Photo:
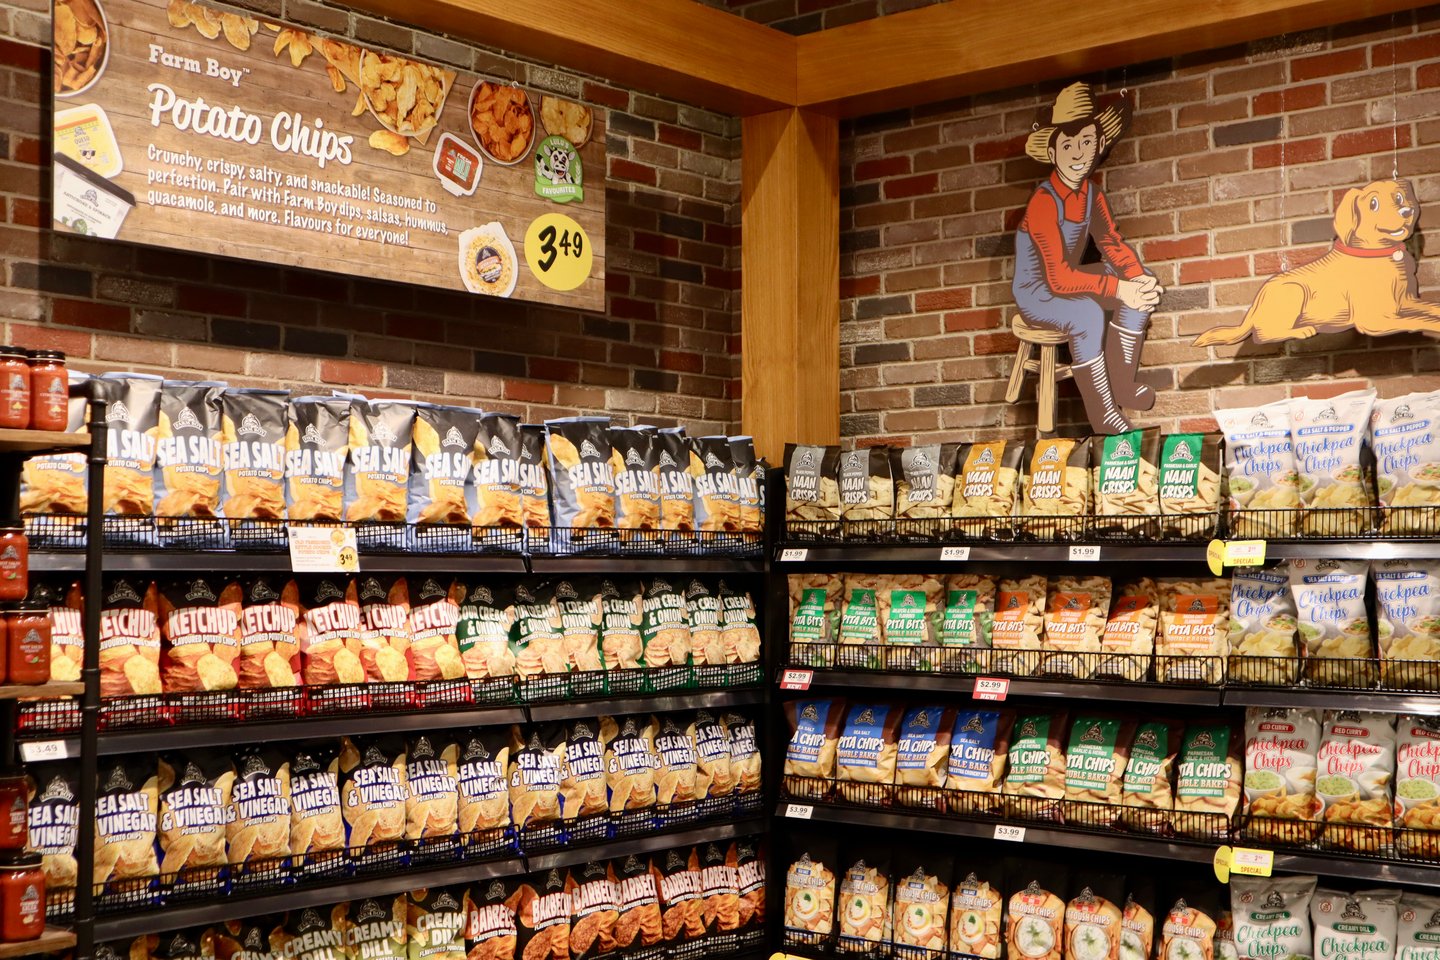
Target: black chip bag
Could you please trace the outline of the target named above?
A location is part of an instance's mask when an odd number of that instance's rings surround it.
[[[306,876],[326,875],[342,871],[347,863],[345,820],[342,814],[339,781],[338,751],[332,743],[300,744],[290,756],[290,845],[294,864]]]
[[[619,835],[633,835],[646,832],[651,828],[656,800],[655,772],[661,763],[655,747],[656,727],[650,718],[635,716],[608,717],[600,717],[601,737],[605,747],[605,767],[610,799],[610,809]]]
[[[451,735],[419,733],[410,735],[406,740],[405,775],[406,838],[412,842],[412,862],[417,854],[444,855],[447,860],[453,857],[457,842],[458,824],[458,767],[459,745]]]
[[[690,446],[682,427],[659,429],[655,438],[657,472],[661,501],[661,525],[667,539],[673,542],[689,542],[694,540],[695,522],[694,481],[690,471]]]
[[[548,509],[542,510],[545,515],[537,524],[527,523],[527,488],[533,498],[535,461],[526,461],[525,452],[536,454],[544,450],[530,450],[524,443],[517,416],[493,412],[480,415],[473,451],[473,483],[470,489],[470,521],[475,526],[474,536],[478,546],[519,548],[519,528],[548,524]],[[543,498],[543,470],[540,470],[541,494]]]
[[[308,907],[290,911],[276,929],[272,930],[270,939],[271,947],[275,954],[288,960],[335,960],[346,955],[346,942],[348,938],[347,904],[341,903],[326,907]]]
[[[727,661],[723,647],[720,620],[720,599],[710,585],[695,577],[685,586],[686,612],[690,624],[691,654],[698,682],[703,686],[711,686],[723,683]]]
[[[515,882],[502,879],[494,879],[487,882],[477,884],[470,889],[466,899],[467,921],[465,933],[467,960],[515,960],[518,934],[515,903],[518,886]]]
[[[738,948],[738,932],[740,925],[740,909],[738,859],[734,844],[710,842],[699,848],[703,902],[702,917],[707,939],[707,953],[734,953]]]
[[[578,720],[567,723],[561,777],[559,786],[562,817],[568,842],[576,842],[582,839],[604,839],[608,830],[608,793],[605,773],[604,748],[598,723],[592,720]]]
[[[75,765],[66,763],[32,764],[26,768],[27,778],[28,807],[24,812],[27,825],[27,851],[39,854],[48,897],[53,905],[61,893],[67,901],[77,886],[78,868],[75,852],[79,825],[78,774]],[[46,912],[52,919],[61,913],[50,905]],[[12,824],[17,812],[13,809],[8,811]]]
[[[275,916],[259,916],[229,920],[212,928],[214,960],[276,960],[276,954],[271,950],[270,935],[278,922]]]
[[[695,522],[697,531],[713,534],[733,534],[740,530],[740,503],[733,457],[728,437],[720,436],[708,436],[691,439],[690,469],[695,491]]]
[[[178,753],[162,754],[158,763],[159,816],[157,838],[160,874],[173,878],[174,893],[221,889],[224,882],[220,868],[227,864],[227,827],[236,773],[230,757],[221,752],[197,749]]]
[[[356,538],[361,546],[404,547],[416,409],[414,403],[352,397],[349,431],[350,458],[345,478],[345,520],[360,524]]]
[[[464,960],[466,915],[464,905],[464,895],[461,890],[444,887],[413,889],[407,896],[407,911],[406,934],[408,960]]]
[[[643,644],[640,630],[643,619],[642,610],[642,593],[639,581],[632,579],[603,579],[598,587],[601,618],[600,642],[609,688],[613,693],[637,693],[642,689],[644,677],[642,670]]]
[[[571,915],[569,951],[571,960],[593,960],[615,953],[615,930],[619,909],[617,890],[605,861],[590,861],[570,868],[565,884],[571,900]]]
[[[599,638],[600,618],[600,606],[597,582],[587,579],[560,579],[553,583],[553,595],[561,617],[561,634],[570,669],[576,674],[571,679],[571,695],[576,697],[604,691],[603,664]]]
[[[571,902],[565,881],[565,870],[552,869],[543,873],[532,875],[520,883],[511,900],[516,909],[518,936],[518,951],[525,960],[570,960]]]
[[[611,463],[614,472],[616,495],[615,524],[622,542],[653,544],[653,536],[645,536],[661,527],[660,491],[658,469],[658,454],[655,429],[650,427],[611,427],[608,432],[612,448]]]
[[[763,942],[765,933],[766,875],[766,865],[757,838],[748,838],[738,841],[734,846],[737,870],[737,887],[740,898],[739,909],[740,926],[738,936],[740,950],[755,948]]]
[[[628,958],[635,960],[657,960],[664,955],[662,947],[663,933],[656,876],[646,856],[629,855],[613,862],[612,873],[616,887],[619,912],[615,927],[616,947]]]
[[[214,960],[214,954],[207,935],[208,931],[205,927],[194,927],[167,931],[159,935],[158,939],[150,954],[151,960]]]
[[[126,755],[105,760],[98,769],[93,874],[93,881],[98,887],[104,885],[107,892],[129,894],[150,889],[159,870],[156,854],[156,835],[159,799],[156,765],[152,756]]]
[[[721,645],[727,666],[726,677],[729,684],[744,684],[760,682],[760,634],[757,624],[758,619],[753,599],[748,590],[731,587],[725,580],[721,580],[718,589],[721,607]]]
[[[570,659],[561,630],[561,617],[553,586],[544,582],[536,584],[519,583],[514,589],[514,627],[512,631],[511,650],[514,657],[516,672],[523,682],[522,695],[527,699],[563,697],[570,667]]]
[[[473,468],[480,413],[479,409],[423,404],[416,404],[407,511],[410,548],[420,552],[463,552],[471,549],[470,506],[467,497]]]
[[[731,761],[730,734],[724,720],[707,710],[700,710],[695,715],[693,730],[697,772],[695,790],[701,816],[723,816],[733,811],[737,783]]]
[[[663,936],[670,956],[677,959],[692,960],[703,956],[702,942],[705,932],[703,916],[703,890],[699,857],[694,848],[680,848],[670,850],[652,859],[652,870],[656,873],[660,900]]]
[[[278,522],[287,518],[285,485],[286,441],[289,412],[288,393],[280,390],[230,388],[220,395],[222,462],[225,497],[220,513],[228,519],[232,542],[249,546],[282,546],[285,542],[285,532]]]
[[[536,424],[520,424],[520,476],[523,524],[528,531],[545,530],[552,524],[550,502],[550,480],[545,442],[546,427]]]
[[[220,515],[223,460],[220,397],[225,385],[214,381],[167,381],[163,383],[156,441],[156,505],[157,527],[162,545],[211,548],[227,546],[227,526],[214,519]]]
[[[290,864],[291,817],[291,780],[289,760],[281,751],[271,746],[245,746],[235,754],[235,772],[226,826],[226,845],[233,883],[237,885],[281,882],[287,877]]]
[[[529,728],[511,727],[509,758],[510,802],[514,826],[530,844],[558,844],[562,838],[557,824],[561,817],[560,799],[560,784],[565,758],[566,734],[562,723],[549,723]]]
[[[349,400],[339,397],[309,396],[291,400],[286,440],[286,481],[288,518],[292,520],[339,521],[344,517],[344,488],[349,455],[351,404]]]
[[[103,509],[106,516],[126,519],[105,521],[106,542],[152,547],[156,542],[152,518],[155,512],[155,470],[163,377],[136,374],[105,374],[91,380],[96,399],[106,401],[107,455],[103,495]]]
[[[577,544],[593,545],[613,542],[615,522],[615,480],[611,460],[612,450],[608,433],[609,419],[601,417],[577,417],[546,421],[547,447],[551,474],[554,479],[554,546],[561,547]]]
[[[729,444],[734,465],[737,488],[738,516],[738,526],[741,533],[758,535],[763,530],[761,485],[765,476],[757,461],[753,440],[750,436],[729,437]]]
[[[841,503],[838,476],[839,447],[787,444],[784,455],[784,469],[786,480],[786,511],[787,535],[793,539],[834,538],[840,535]]]
[[[642,599],[642,614],[641,635],[644,646],[644,662],[652,688],[656,690],[672,689],[689,683],[691,674],[692,644],[687,604],[683,592],[668,580],[657,577],[648,584]]]
[[[368,960],[409,960],[407,931],[408,898],[405,894],[383,896],[351,901],[345,917],[346,943],[352,957]]]
[[[407,803],[405,744],[398,734],[383,734],[370,737],[344,738],[340,758],[340,791],[347,832],[347,847],[365,851],[358,855],[357,862],[363,864],[399,863],[401,855],[400,842],[405,835],[407,819]]]

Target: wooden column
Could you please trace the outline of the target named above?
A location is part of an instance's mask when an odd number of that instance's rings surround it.
[[[779,467],[785,442],[833,444],[839,440],[839,225],[838,120],[813,110],[786,109],[744,117],[742,134],[742,429],[755,438],[757,452]]]

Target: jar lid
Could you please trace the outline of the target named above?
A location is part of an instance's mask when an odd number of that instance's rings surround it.
[[[17,852],[8,854],[0,855],[0,870],[18,870],[40,868],[42,861],[41,854],[29,852]]]
[[[60,351],[46,350],[36,350],[31,352],[31,357],[38,360],[40,359],[64,361],[65,357],[64,353]]]
[[[24,524],[22,520],[16,519],[4,519],[0,521],[0,531],[24,530]]]
[[[0,346],[0,356],[25,357],[29,357],[29,352],[23,348],[12,346]]]

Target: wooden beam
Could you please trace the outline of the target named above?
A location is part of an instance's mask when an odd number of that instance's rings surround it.
[[[839,165],[838,123],[834,117],[811,111],[788,109],[744,118],[742,130],[742,428],[755,438],[757,452],[779,467],[785,442],[836,443],[839,437]]]
[[[782,32],[688,0],[567,0],[561,3],[529,3],[498,0],[349,0],[348,5],[357,10],[551,63],[568,70],[594,74],[625,87],[650,92],[725,113],[746,114],[793,105],[795,97],[795,40]]]
[[[1085,73],[1366,18],[1422,6],[1414,0],[1096,0],[1081,5],[1068,0],[955,0],[936,5],[798,37],[798,106],[836,110],[841,116],[865,115]]]

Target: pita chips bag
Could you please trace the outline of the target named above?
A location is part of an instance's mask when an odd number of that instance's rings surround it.
[[[842,508],[837,470],[840,454],[839,447],[786,444],[784,456],[784,469],[786,480],[786,523],[794,528],[787,531],[790,539],[834,538],[840,536]]]
[[[405,533],[416,408],[413,403],[365,399],[354,396],[349,421],[349,460],[345,478],[345,520],[362,524],[356,532],[360,544],[404,548]]]
[[[45,546],[54,539],[64,544],[70,541],[69,534],[79,528],[80,516],[86,512],[88,501],[88,459],[84,453],[72,452],[39,455],[26,459],[21,470],[20,516],[53,515],[42,521],[31,520],[26,526],[32,546]],[[77,433],[86,431],[91,391],[89,374],[70,370],[67,432]]]
[[[241,580],[239,654],[234,663],[239,689],[292,691],[298,684],[300,598],[298,585],[291,578],[259,574]],[[276,695],[270,699],[285,702],[289,697]]]
[[[319,575],[303,581],[301,590],[302,616],[298,632],[304,683],[311,686],[364,683],[367,674],[361,658],[362,646],[360,636],[361,618],[356,586],[351,580]]]
[[[463,850],[479,854],[498,849],[511,822],[508,772],[510,745],[508,733],[503,728],[476,730],[459,734],[457,767],[458,811],[458,824]]]
[[[1193,722],[1186,725],[1181,741],[1176,780],[1174,807],[1176,833],[1199,838],[1222,838],[1229,835],[1231,822],[1242,801],[1243,735],[1226,721],[1214,722]]]
[[[611,427],[608,434],[612,449],[611,464],[614,473],[616,494],[615,518],[622,542],[649,543],[643,533],[657,531],[661,525],[660,491],[655,429],[642,427]]]
[[[339,521],[344,518],[344,486],[349,455],[351,406],[349,400],[339,397],[312,396],[295,398],[291,401],[286,439],[286,481],[288,518],[294,520]]]
[[[426,577],[416,581],[412,594],[409,618],[409,628],[412,640],[411,653],[416,679],[420,681],[454,680],[466,677],[467,673],[458,646],[457,633],[461,603],[465,598],[464,585],[447,578]]]
[[[223,459],[220,397],[225,385],[217,382],[164,381],[156,442],[156,513],[159,536],[163,545],[216,547],[225,545],[226,526],[213,519],[220,515]]]
[[[120,756],[104,760],[98,769],[93,877],[94,883],[115,890],[147,889],[159,872],[156,849],[159,795],[155,760],[149,756]]]
[[[340,792],[347,833],[347,847],[363,849],[356,861],[362,864],[398,863],[401,855],[400,841],[405,836],[407,821],[407,798],[405,744],[398,734],[381,734],[369,737],[343,738],[340,756]]]
[[[162,690],[159,662],[161,657],[161,635],[158,614],[159,607],[158,592],[153,583],[115,576],[106,583],[103,591],[100,624],[100,677],[102,697],[124,697],[159,694]]]
[[[829,793],[829,781],[835,777],[836,757],[841,728],[846,716],[846,704],[843,699],[791,701],[784,706],[791,732],[784,763],[784,788],[786,793],[798,797],[822,797]]]
[[[695,528],[694,481],[689,471],[690,447],[683,428],[660,429],[653,438],[656,454],[656,471],[660,494],[661,527],[666,533],[667,539],[678,542],[693,541]]]
[[[412,437],[413,443],[406,518],[410,531],[410,548],[424,552],[465,551],[471,547],[470,507],[467,495],[475,465],[475,450],[481,413],[479,409],[417,404]]]
[[[528,532],[549,528],[552,522],[551,505],[551,479],[546,450],[546,429],[543,425],[520,424],[520,468],[521,506],[524,525]]]
[[[738,518],[739,529],[742,533],[759,535],[763,529],[763,495],[760,491],[764,481],[764,472],[756,457],[753,438],[749,436],[736,436],[729,439],[737,486]]]
[[[406,741],[405,778],[406,838],[413,842],[420,842],[422,849],[432,853],[442,851],[453,857],[454,843],[458,829],[458,767],[459,745],[453,736],[423,733],[410,736]]]
[[[138,374],[106,374],[91,380],[96,399],[106,401],[107,455],[103,495],[103,509],[107,517],[133,518],[123,521],[107,521],[107,537],[114,542],[139,546],[155,545],[153,524],[135,518],[151,518],[155,512],[155,470],[163,378]]]
[[[532,450],[524,446],[518,416],[491,412],[478,417],[472,454],[473,462],[473,482],[469,489],[470,505],[470,522],[474,525],[476,542],[483,546],[519,546],[513,537],[522,527],[547,526],[549,522],[548,509],[542,501],[542,516],[532,523],[527,520],[526,489],[536,487],[534,473],[539,472],[539,494],[543,501],[546,495],[543,467],[535,457],[543,454],[543,438]],[[533,456],[529,462],[523,457],[527,451]]]
[[[849,705],[836,747],[836,767],[839,796],[852,802],[871,804],[888,804],[890,797],[889,784],[893,783],[898,753],[899,726],[902,718],[900,708],[891,705],[858,703]]]
[[[283,521],[287,518],[285,484],[286,440],[289,413],[288,392],[277,390],[231,388],[220,395],[222,465],[225,495],[220,513],[228,519],[231,538],[236,544],[278,546],[285,542],[284,532],[277,525],[250,521]]]
[[[503,681],[493,686],[502,687],[507,700],[511,694],[508,679],[515,674],[515,658],[510,649],[510,638],[515,619],[513,599],[507,590],[480,584],[471,589],[460,607],[456,630],[458,649],[467,674],[474,681]]]
[[[554,479],[554,524],[558,545],[583,544],[603,544],[612,542],[615,523],[615,480],[611,460],[612,450],[608,434],[609,419],[601,417],[578,417],[546,421],[547,447],[551,472]]]
[[[907,708],[902,716],[898,736],[895,776],[897,802],[903,806],[936,808],[942,803],[937,790],[945,785],[947,764],[950,759],[955,709],[931,704]]]
[[[290,755],[290,847],[296,867],[306,876],[327,874],[343,871],[347,863],[345,822],[342,814],[339,781],[338,749],[330,743],[299,744]]]
[[[281,751],[272,747],[255,745],[242,748],[235,754],[235,772],[226,827],[226,842],[233,883],[252,882],[268,884],[281,882],[288,876],[291,833],[291,780],[289,759]]]
[[[173,882],[176,889],[221,889],[223,878],[219,868],[227,864],[226,833],[235,775],[229,755],[218,751],[192,750],[161,756],[158,762],[158,785],[159,816],[157,834],[160,874],[167,876],[176,875]]]
[[[531,843],[549,840],[557,843],[562,839],[557,826],[561,816],[560,786],[565,754],[565,733],[563,724],[552,723],[525,728],[512,726],[509,753],[509,783],[512,817],[515,828],[528,836]]]
[[[242,589],[239,582],[207,577],[195,577],[168,581],[158,590],[164,642],[161,667],[163,689],[168,693],[192,693],[235,689],[238,684],[235,662],[239,653]]]

